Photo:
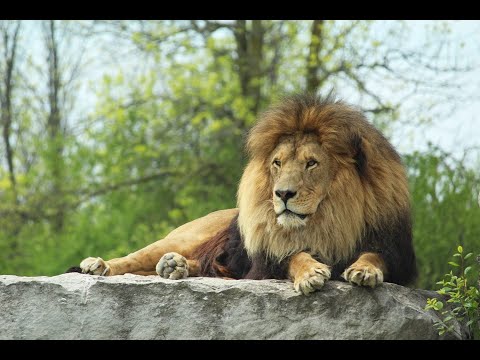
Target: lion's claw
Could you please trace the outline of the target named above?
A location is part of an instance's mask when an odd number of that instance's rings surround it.
[[[91,257],[89,257],[85,259],[80,263],[80,267],[82,271],[82,273],[93,275],[100,275],[102,276],[107,275],[110,271],[110,269],[108,265],[102,258],[98,257],[97,258]]]
[[[357,264],[353,263],[350,267],[346,269],[342,275],[343,278],[351,283],[362,286],[366,286],[373,287],[380,285],[383,281],[383,275],[382,271],[373,265]]]
[[[302,275],[296,278],[294,282],[294,287],[297,292],[300,292],[305,295],[308,295],[318,289],[322,288],[327,280],[331,277],[329,266],[319,263],[307,271]]]

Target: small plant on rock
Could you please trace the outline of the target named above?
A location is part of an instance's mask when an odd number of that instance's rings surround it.
[[[464,256],[463,246],[458,246],[457,251],[453,256],[454,260],[447,263],[453,268],[449,273],[445,274],[444,279],[436,283],[442,286],[437,292],[447,298],[446,303],[451,304],[447,308],[441,300],[434,298],[428,298],[427,301],[426,309],[437,311],[440,315],[440,320],[434,324],[440,335],[450,332],[457,332],[454,326],[455,320],[460,322],[465,323],[474,339],[480,339],[480,307],[479,309],[480,296],[478,276],[473,276],[474,269],[473,258],[473,253],[469,253]],[[477,284],[470,285],[472,277]]]

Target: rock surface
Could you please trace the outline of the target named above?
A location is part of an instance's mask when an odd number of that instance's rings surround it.
[[[182,280],[166,280],[156,276],[127,275],[110,277],[92,276],[73,273],[50,277],[34,277],[0,276],[0,339],[439,339],[438,335],[432,324],[437,318],[434,313],[423,310],[427,297],[439,296],[434,292],[411,289],[387,283],[376,289],[363,288],[336,281],[328,282],[323,289],[307,297],[294,292],[291,282],[274,280],[242,280],[238,281],[208,278],[193,278]],[[451,334],[445,338],[457,338],[460,336]],[[457,330],[465,335],[457,323]]]

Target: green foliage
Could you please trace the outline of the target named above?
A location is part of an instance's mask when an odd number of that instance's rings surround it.
[[[436,292],[446,297],[447,306],[440,300],[436,298],[428,298],[425,309],[437,311],[441,316],[441,320],[435,323],[434,327],[439,331],[439,335],[443,335],[447,332],[459,332],[455,329],[454,322],[457,321],[464,323],[468,328],[474,339],[480,339],[480,310],[479,306],[480,298],[480,292],[478,287],[470,284],[480,283],[478,275],[478,268],[474,266],[473,257],[473,253],[464,254],[462,246],[457,246],[457,252],[453,256],[455,260],[447,263],[453,268],[449,273],[445,274],[443,279],[436,284],[443,286]]]
[[[457,159],[435,146],[431,145],[426,152],[415,152],[405,157],[409,175],[414,224],[413,231],[414,242],[420,274],[417,286],[423,288],[431,289],[441,275],[447,272],[448,266],[443,260],[451,256],[452,243],[459,243],[470,249],[480,249],[480,208],[477,203],[478,187],[480,180],[480,173],[466,166],[465,161]]]

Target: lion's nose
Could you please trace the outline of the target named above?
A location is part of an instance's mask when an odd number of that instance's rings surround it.
[[[276,192],[275,190],[275,195],[278,197],[286,204],[288,200],[296,195],[296,192],[288,190],[277,190]]]

